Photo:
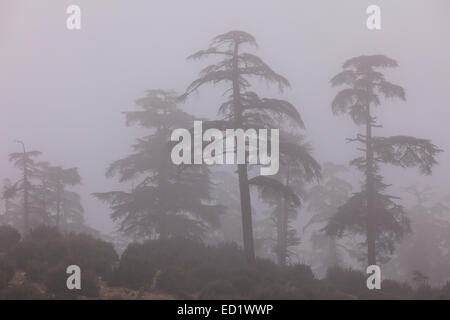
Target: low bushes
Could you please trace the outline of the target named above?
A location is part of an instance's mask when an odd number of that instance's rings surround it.
[[[221,297],[238,299],[243,298],[250,299],[273,295],[276,287],[277,296],[284,297],[290,294],[296,298],[309,296],[302,290],[307,286],[312,286],[316,281],[311,270],[308,266],[298,265],[281,269],[274,263],[267,260],[257,259],[253,265],[248,265],[242,250],[234,244],[225,244],[214,247],[209,247],[195,241],[174,238],[170,239],[149,241],[142,244],[131,244],[122,255],[119,266],[113,273],[110,283],[135,289],[145,289],[154,288],[174,295],[178,297],[197,297],[207,299],[213,299]]]
[[[92,271],[97,275],[107,278],[111,272],[112,264],[119,259],[112,245],[112,244],[85,234],[74,234],[62,235],[55,227],[41,226],[31,231],[29,235],[22,242],[18,244],[13,254],[16,264],[18,268],[25,271],[28,279],[35,281],[41,282],[46,279],[48,271],[58,266],[63,265],[67,266],[73,264],[78,265],[84,271]]]
[[[78,295],[95,298],[99,296],[99,290],[98,277],[108,278],[111,274],[113,264],[119,259],[112,244],[85,234],[62,234],[55,227],[41,226],[32,230],[28,236],[5,255],[8,260],[8,264],[0,259],[0,288],[5,287],[8,283],[16,270],[25,271],[26,280],[45,284],[49,297],[60,299],[70,299]],[[81,269],[81,290],[68,290],[66,284],[67,277],[66,270],[68,265],[78,265]],[[29,288],[25,287],[17,291],[8,291],[8,295],[12,296],[22,294],[26,296],[31,296],[35,293],[27,293]],[[9,235],[15,233],[7,230]],[[6,239],[18,238],[10,236]],[[0,239],[2,236],[0,228]]]
[[[36,287],[29,283],[24,283],[18,286],[10,288],[6,288],[0,291],[0,300],[41,300],[46,298],[46,296],[40,292]]]
[[[21,237],[18,231],[12,227],[7,225],[3,225],[1,226],[0,227],[0,252],[5,252],[15,247],[17,243],[19,243]]]
[[[343,292],[345,292],[358,297],[367,293],[368,290],[366,284],[366,276],[361,272],[350,269],[345,269],[338,267],[333,267],[327,270],[326,278],[324,279],[326,283]]]
[[[195,241],[178,238],[148,241],[140,244],[136,243],[130,244],[119,259],[111,244],[84,234],[62,234],[54,228],[44,226],[33,230],[26,238],[19,242],[16,232],[9,227],[0,228],[0,246],[3,250],[0,254],[0,299],[75,299],[79,296],[91,298],[100,298],[100,277],[111,285],[143,291],[159,290],[177,298],[197,299],[450,299],[450,284],[446,284],[442,289],[432,288],[424,284],[414,289],[410,285],[390,280],[383,280],[381,290],[368,290],[366,286],[367,275],[359,271],[335,267],[328,270],[325,280],[316,280],[309,266],[300,264],[281,267],[269,260],[257,259],[249,265],[242,250],[235,244],[224,244],[212,247]],[[68,290],[66,283],[69,276],[66,272],[67,266],[74,264],[81,267],[81,290]],[[17,281],[11,282],[17,270]]]
[[[109,285],[127,287],[133,289],[138,289],[142,287],[150,286],[155,272],[155,267],[154,260],[146,245],[138,244],[130,244],[121,257],[119,266],[113,273],[109,280]]]
[[[74,234],[72,233],[65,236],[65,241],[67,245],[68,253],[66,260],[67,263],[79,265],[82,269],[86,269],[94,271],[98,275],[105,278],[109,276],[112,270],[112,264],[119,259],[112,244],[102,240],[98,239],[86,234]]]
[[[199,299],[232,299],[237,296],[238,292],[231,282],[227,280],[216,280],[214,281],[208,282],[205,286],[201,291],[199,295]]]
[[[51,298],[58,299],[74,299],[78,295],[80,295],[91,298],[95,298],[99,297],[100,292],[97,275],[91,270],[82,270],[81,275],[81,290],[68,290],[66,284],[68,276],[65,265],[59,265],[48,272],[45,283],[47,289],[47,293]]]

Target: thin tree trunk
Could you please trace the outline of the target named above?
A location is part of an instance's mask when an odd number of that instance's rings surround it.
[[[24,163],[23,174],[23,179],[24,187],[23,192],[23,196],[24,222],[24,235],[27,235],[29,231],[29,210],[28,205],[29,191],[28,186],[29,188],[28,181],[27,158],[25,149],[23,146],[23,159]]]
[[[238,173],[240,193],[240,197],[242,217],[243,233],[244,250],[247,258],[249,262],[253,262],[255,258],[253,232],[252,222],[251,205],[249,186],[248,179],[247,166],[246,164],[238,165]]]
[[[62,215],[62,229],[65,231],[63,232],[67,232],[68,228],[67,227],[67,219],[68,221],[67,210],[66,205],[64,197],[64,191],[63,193],[62,192],[63,196],[61,203]]]
[[[5,199],[5,204],[4,202],[5,208],[5,225],[9,225],[13,223],[10,223],[9,210],[10,205],[9,203],[9,199]]]
[[[328,238],[328,243],[329,247],[328,254],[328,264],[327,262],[328,268],[338,266],[339,262],[338,251],[337,245],[335,237],[331,236],[329,237]]]
[[[282,201],[280,198],[279,201],[277,205],[276,219],[277,229],[276,253],[278,262],[281,266],[282,263],[282,245],[283,239],[282,241],[283,235],[283,206]]]
[[[278,261],[281,266],[286,266],[287,257],[288,235],[289,212],[289,205],[288,201],[284,198],[283,203],[281,214],[281,229],[280,231],[281,235],[279,238],[280,241],[278,246],[279,248],[279,254]],[[290,168],[288,163],[287,169],[287,173],[285,185],[289,188],[290,180]]]
[[[60,230],[61,216],[61,188],[58,184],[57,189],[57,195],[56,212],[56,225],[58,230]]]
[[[50,219],[49,214],[47,211],[47,199],[46,195],[47,189],[47,185],[45,182],[42,187],[43,191],[43,196],[42,205],[45,222],[46,224],[50,225]]]
[[[367,108],[366,138],[366,184],[367,206],[367,233],[368,265],[376,265],[376,246],[375,241],[376,237],[375,233],[374,204],[375,187],[374,182],[375,184],[373,161],[372,127],[372,120],[370,110],[370,104]]]
[[[244,251],[249,262],[253,262],[255,259],[254,245],[252,221],[251,202],[248,178],[247,164],[238,164],[238,175],[241,207],[242,219],[243,239]],[[235,121],[237,125],[242,125],[242,110],[240,100],[240,92],[238,66],[238,48],[239,44],[236,43],[234,47],[233,64],[233,74],[232,78],[233,94],[233,104]]]
[[[158,127],[158,131],[161,131],[164,137],[166,137],[167,143],[163,143],[162,146],[161,153],[164,155],[161,162],[159,166],[158,175],[158,187],[161,192],[161,197],[162,213],[159,228],[159,238],[164,240],[168,239],[170,235],[169,228],[167,221],[167,215],[170,214],[168,207],[168,202],[170,201],[168,191],[167,193],[168,186],[168,163],[170,163],[170,151],[168,147],[170,132],[166,127],[165,129],[162,125]]]

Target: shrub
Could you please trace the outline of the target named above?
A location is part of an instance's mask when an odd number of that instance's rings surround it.
[[[73,233],[66,236],[65,240],[67,248],[67,256],[66,260],[74,264],[78,265],[83,269],[94,270],[97,275],[107,277],[110,273],[112,264],[119,259],[112,244],[87,234],[75,234]]]
[[[0,291],[0,300],[40,300],[45,299],[45,295],[44,295],[34,286],[28,283],[24,283],[18,286],[10,288],[4,289]]]
[[[261,285],[268,287],[274,284],[279,284],[284,293],[293,291],[298,296],[312,295],[309,291],[303,289],[317,283],[310,268],[304,265],[297,265],[281,269],[271,261],[258,258],[252,266],[248,264],[242,251],[236,244],[223,244],[216,247],[208,247],[198,242],[176,238],[171,239],[148,241],[141,244],[130,244],[122,256],[118,267],[109,284],[126,286],[133,289],[148,288],[152,282],[156,271],[161,271],[156,278],[156,288],[174,294],[182,295],[199,294],[204,297],[226,296],[232,292],[234,296],[246,298],[253,296],[257,290],[261,296]],[[294,291],[302,289],[302,294]]]
[[[6,288],[13,277],[15,272],[13,267],[10,262],[3,258],[0,258],[0,289]]]
[[[61,264],[69,265],[74,264],[79,266],[84,270],[93,270],[96,274],[107,278],[111,272],[112,264],[119,259],[112,244],[106,242],[86,234],[74,234],[62,235],[55,227],[41,226],[32,230],[28,236],[15,249],[13,254],[18,268],[25,271],[28,279],[40,282],[44,280],[48,271]]]
[[[268,283],[260,285],[256,288],[254,293],[248,298],[252,299],[273,300],[282,300],[305,299],[307,298],[303,292],[299,289],[292,286],[279,284],[280,283]]]
[[[305,265],[301,264],[295,264],[297,265],[288,266],[284,268],[283,273],[283,279],[288,282],[288,283],[297,287],[310,287],[316,284],[316,280],[310,266]]]
[[[358,271],[350,269],[343,269],[339,267],[335,267],[328,269],[325,281],[329,284],[337,289],[350,294],[358,296],[367,293],[368,290],[366,286],[366,278],[364,274]]]
[[[46,243],[55,241],[63,239],[63,235],[59,232],[57,228],[53,226],[44,225],[40,225],[32,229],[28,235],[25,239],[26,240],[38,243]]]
[[[417,288],[415,293],[414,295],[414,299],[423,300],[431,300],[436,299],[438,295],[436,291],[437,290],[435,290],[427,284],[422,284]]]
[[[411,286],[405,283],[402,283],[392,280],[387,279],[382,281],[381,286],[381,291],[387,294],[392,296],[393,299],[407,299],[412,297],[414,292]]]
[[[215,265],[216,268],[220,268],[220,270],[224,272],[231,271],[234,269],[241,268],[247,265],[247,261],[242,249],[240,249],[236,243],[225,243],[219,245],[215,247],[209,247],[206,253],[208,257],[211,257],[211,259],[206,259],[203,257],[202,261],[207,263],[209,262]],[[258,263],[262,260],[258,259],[255,263]]]
[[[56,228],[47,226],[41,226],[32,230],[28,236],[17,247],[15,251],[16,262],[18,268],[25,270],[33,263],[37,261],[48,266],[50,268],[56,266],[67,254],[67,248],[62,235],[58,231]]]
[[[100,294],[100,289],[98,279],[96,273],[92,270],[87,269],[89,270],[82,270],[81,283],[81,290],[78,291],[79,295],[80,295],[91,298],[98,298]]]
[[[199,299],[215,299],[219,300],[230,299],[234,299],[239,298],[238,293],[236,289],[230,281],[224,280],[217,280],[208,283],[202,290],[199,295]]]
[[[122,286],[137,290],[143,286],[148,286],[151,284],[155,271],[153,260],[145,244],[130,244],[122,255],[119,266],[113,273],[109,282],[112,286]]]
[[[254,268],[247,266],[249,267],[244,267],[240,269],[237,269],[227,278],[236,290],[239,296],[243,297],[247,297],[251,295],[254,288],[260,284],[263,280],[258,272]]]
[[[1,227],[0,225],[0,252],[5,252],[12,248],[19,242],[21,237],[19,232],[17,230],[10,226],[6,225],[2,225]]]
[[[52,268],[47,274],[45,282],[47,293],[51,298],[58,299],[74,299],[76,296],[76,290],[68,290],[66,282],[68,276],[66,272],[66,267],[60,264],[59,266]]]
[[[38,282],[42,282],[45,280],[47,271],[48,271],[48,266],[46,263],[39,260],[31,260],[26,266],[24,270],[25,272],[26,278],[31,281]]]
[[[450,282],[447,281],[446,283],[440,290],[438,299],[443,300],[450,300]]]
[[[219,266],[215,266],[214,263],[206,263],[194,268],[190,271],[191,285],[194,290],[200,290],[204,287],[206,283],[212,282],[222,278],[227,277],[228,272],[222,270]]]
[[[156,283],[156,288],[167,292],[176,294],[180,294],[184,295],[197,289],[195,285],[195,281],[190,273],[184,269],[179,267],[173,266],[174,267],[169,267],[161,272],[158,277]]]
[[[173,238],[164,240],[148,241],[142,245],[142,249],[146,251],[148,259],[150,260],[157,269],[163,269],[175,265],[185,268],[192,268],[200,265],[205,258],[208,257],[206,248],[202,243],[191,240],[179,238]]]

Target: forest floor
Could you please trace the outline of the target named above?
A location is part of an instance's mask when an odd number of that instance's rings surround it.
[[[176,298],[169,294],[156,291],[133,290],[128,288],[118,287],[110,287],[105,281],[99,280],[100,294],[98,298],[90,298],[82,296],[77,296],[77,299],[82,300],[172,300]],[[34,287],[42,296],[46,296],[46,288],[44,284],[27,280],[25,273],[20,271],[15,273],[14,276],[7,287],[11,289],[19,287],[26,283]]]

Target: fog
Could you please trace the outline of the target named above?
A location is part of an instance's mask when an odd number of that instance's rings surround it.
[[[438,155],[432,175],[424,176],[414,169],[383,166],[381,171],[387,184],[393,184],[388,193],[402,197],[400,202],[409,208],[415,200],[403,190],[410,185],[434,187],[436,199],[450,193],[450,126],[450,91],[448,87],[450,75],[450,21],[449,16],[450,4],[447,0],[375,1],[356,0],[334,1],[315,0],[303,1],[230,0],[226,1],[146,1],[104,0],[50,1],[0,0],[0,178],[17,178],[20,174],[8,160],[8,154],[22,150],[15,140],[23,140],[28,150],[40,150],[44,154],[39,158],[64,167],[78,167],[83,183],[75,188],[81,195],[87,224],[107,234],[115,229],[108,206],[93,197],[92,193],[125,188],[115,178],[107,179],[104,172],[110,163],[129,154],[134,140],[144,135],[146,131],[135,127],[126,128],[122,112],[135,110],[134,101],[143,96],[148,89],[173,89],[182,94],[206,63],[202,61],[186,61],[187,56],[207,46],[214,36],[233,30],[243,30],[255,36],[259,49],[250,49],[290,82],[292,86],[282,93],[262,82],[253,81],[254,90],[267,96],[283,97],[297,107],[306,125],[305,137],[313,147],[313,155],[320,163],[331,162],[347,165],[359,152],[345,140],[361,131],[348,116],[333,116],[331,103],[338,90],[330,86],[330,79],[341,70],[342,63],[353,56],[383,54],[398,61],[399,67],[385,72],[387,79],[405,88],[407,100],[384,100],[374,111],[383,128],[375,128],[375,135],[409,135],[429,139],[444,151]],[[222,99],[223,86],[209,87],[191,96],[180,108],[198,117],[214,119]],[[82,29],[71,31],[66,28],[66,9],[71,3],[81,6]],[[366,7],[375,3],[381,7],[382,30],[368,30],[366,26]],[[357,189],[364,178],[360,172],[352,168],[348,177]]]

